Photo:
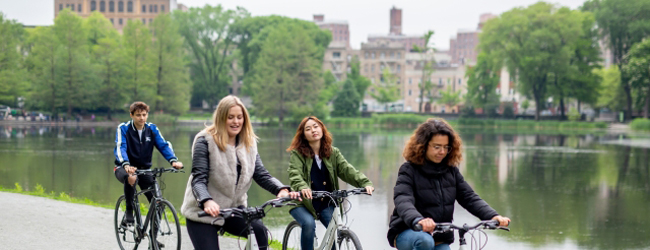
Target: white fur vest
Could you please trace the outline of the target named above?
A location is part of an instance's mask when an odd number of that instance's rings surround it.
[[[255,142],[248,151],[244,144],[239,144],[237,148],[227,144],[225,153],[219,149],[213,137],[205,129],[196,135],[192,148],[192,154],[194,153],[194,149],[197,138],[203,136],[208,143],[209,173],[207,188],[209,193],[212,198],[222,209],[240,206],[240,205],[247,206],[247,192],[252,184],[257,152],[257,146]],[[215,219],[209,216],[198,218],[198,212],[202,211],[192,191],[192,182],[193,176],[190,175],[187,185],[181,211],[182,215],[193,221],[210,224]],[[242,168],[238,184],[237,184],[237,159],[238,157]],[[223,225],[223,220],[214,224]]]

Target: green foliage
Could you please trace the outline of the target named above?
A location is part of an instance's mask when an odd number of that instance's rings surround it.
[[[515,116],[514,112],[514,108],[513,103],[509,102],[505,103],[504,102],[503,113],[503,117],[507,119],[513,119]]]
[[[347,79],[349,79],[353,81],[355,87],[358,94],[358,99],[354,100],[360,104],[363,100],[364,96],[365,98],[366,91],[372,83],[369,79],[361,75],[360,70],[360,62],[357,57],[353,57],[352,61],[350,63],[350,71],[347,75]]]
[[[581,115],[576,108],[572,108],[569,110],[568,119],[570,121],[579,121],[581,117]]]
[[[260,54],[247,79],[247,86],[250,90],[251,96],[256,109],[256,114],[263,118],[278,117],[280,124],[289,116],[296,118],[300,118],[321,110],[313,100],[317,100],[319,93],[323,87],[321,68],[322,61],[318,60],[320,54],[320,50],[303,26],[297,23],[286,22],[274,27],[266,27],[262,32],[266,38]]]
[[[23,39],[24,33],[23,27],[14,20],[9,20],[0,12],[0,36],[3,39],[0,39],[0,104],[15,106],[17,98],[24,95],[28,86],[26,81],[27,77],[26,72],[22,66],[23,60],[18,49]]]
[[[337,96],[333,103],[334,109],[332,113],[332,117],[355,117],[359,116],[359,112],[360,98],[355,87],[352,79],[349,78],[344,82],[343,87]]]
[[[635,118],[630,124],[630,128],[634,130],[641,130],[650,131],[650,119],[644,118]]]
[[[498,74],[499,70],[490,59],[486,53],[479,53],[476,66],[467,66],[466,77],[468,78],[467,85],[466,103],[474,105],[481,108],[485,108],[488,103],[497,103],[499,98],[495,90],[496,90],[500,78]]]
[[[596,107],[603,108],[607,108],[613,111],[617,111],[624,110],[625,106],[626,97],[621,83],[621,74],[618,67],[610,67],[605,69],[595,69],[594,72],[600,76],[602,80],[601,84],[601,88],[599,90],[599,97],[597,101]]]
[[[435,84],[434,86],[430,76],[434,73],[436,64],[435,59],[432,54],[436,49],[431,46],[433,45],[431,41],[434,31],[430,30],[423,35],[424,43],[424,47],[420,47],[414,44],[413,50],[421,55],[420,64],[421,62],[422,78],[418,83],[419,93],[419,99],[418,112],[421,113],[423,112],[423,106],[426,93],[426,99],[428,99],[429,103],[433,103],[435,98],[433,93]]]
[[[381,79],[377,82],[372,85],[374,91],[372,91],[371,95],[378,103],[386,105],[386,111],[388,111],[387,104],[399,100],[399,89],[397,83],[397,78],[387,67],[383,70]]]
[[[189,109],[190,91],[191,87],[189,77],[189,73],[185,66],[183,44],[183,39],[179,33],[178,26],[172,19],[169,14],[159,14],[151,25],[154,36],[154,40],[153,45],[155,78],[156,86],[155,102],[153,106],[154,110],[168,112],[177,115],[184,113]]]
[[[123,30],[123,48],[122,63],[126,66],[125,70],[124,85],[128,94],[127,99],[131,101],[142,101],[151,105],[155,99],[155,88],[154,81],[155,77],[154,64],[154,56],[151,44],[152,38],[150,30],[139,20],[129,20]]]
[[[524,112],[530,107],[530,103],[528,99],[526,99],[522,102],[521,106]]]
[[[246,9],[226,10],[220,5],[216,6],[206,5],[201,8],[190,8],[187,12],[177,11],[173,14],[174,22],[178,24],[181,35],[184,39],[186,47],[192,57],[189,64],[193,90],[192,103],[199,104],[204,100],[211,106],[217,105],[218,101],[229,93],[229,89],[232,78],[232,69],[234,57],[233,51],[236,45],[234,40],[237,35],[231,27],[233,23],[250,16]]]
[[[625,58],[626,63],[622,68],[623,73],[628,77],[630,85],[633,89],[633,93],[637,100],[637,103],[644,103],[643,106],[644,115],[647,119],[649,117],[650,101],[650,40],[647,39],[634,45]]]
[[[457,105],[461,102],[461,94],[460,90],[458,91],[453,91],[450,85],[447,89],[446,91],[440,91],[441,97],[438,101],[439,104],[446,105],[450,107],[453,107]]]

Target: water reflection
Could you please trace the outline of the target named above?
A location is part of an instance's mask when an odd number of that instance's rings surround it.
[[[513,219],[512,232],[490,232],[490,241],[485,249],[641,249],[650,247],[650,242],[647,238],[650,221],[647,210],[650,205],[650,181],[649,148],[618,145],[608,142],[627,139],[627,135],[519,135],[460,130],[465,145],[464,160],[459,167],[474,189],[499,212]],[[101,203],[112,203],[123,192],[113,173],[114,127],[0,127],[0,159],[2,159],[0,185],[11,188],[17,182],[26,189],[32,189],[39,183],[48,191],[65,192],[77,197],[85,197]],[[350,199],[352,206],[349,216],[352,229],[357,233],[366,249],[389,249],[385,236],[389,216],[393,209],[392,191],[402,159],[401,152],[411,131],[393,131],[351,132],[343,130],[333,130],[335,146],[339,147],[349,162],[365,173],[376,184],[377,192],[373,197],[358,196]],[[260,137],[259,152],[266,166],[272,174],[287,183],[288,156],[285,151],[295,131],[264,128],[256,128]],[[161,131],[175,146],[175,150],[180,159],[190,166],[191,142],[199,128],[163,127]],[[188,173],[164,176],[165,190],[163,194],[177,206],[181,204]],[[271,228],[274,238],[280,238],[285,226],[291,219],[286,208],[273,210],[264,222]],[[256,205],[273,197],[255,185],[249,195],[249,204]],[[476,222],[475,218],[461,208],[457,208],[455,218],[457,223]],[[153,165],[167,166],[167,162],[157,152]]]

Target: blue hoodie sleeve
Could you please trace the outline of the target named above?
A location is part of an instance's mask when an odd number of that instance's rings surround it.
[[[117,128],[116,133],[116,141],[115,139],[116,146],[114,150],[114,154],[116,158],[116,165],[122,166],[126,165],[130,165],[128,157],[127,152],[126,133],[122,128],[124,124],[120,124]]]
[[[166,160],[171,163],[178,161],[177,157],[175,155],[171,142],[165,140],[164,138],[158,129],[156,125],[152,124],[151,125],[151,129],[154,135],[154,142],[156,147]]]

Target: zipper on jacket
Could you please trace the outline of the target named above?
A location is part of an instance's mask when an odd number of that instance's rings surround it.
[[[438,181],[439,188],[440,190],[440,194],[442,210],[442,217],[444,217],[445,211],[445,206],[443,192],[443,188],[441,183],[441,179],[439,180]]]

